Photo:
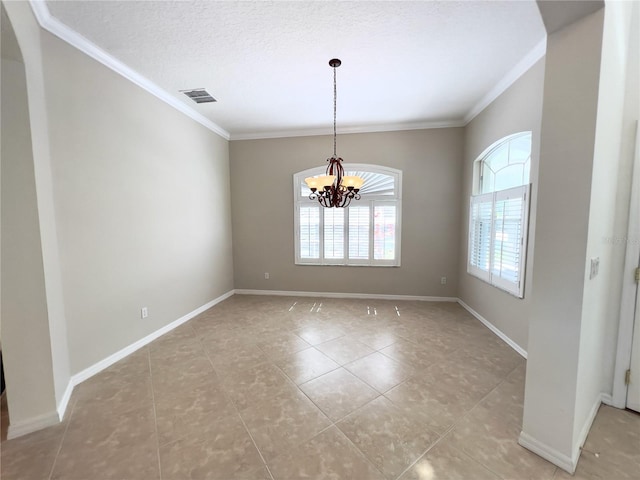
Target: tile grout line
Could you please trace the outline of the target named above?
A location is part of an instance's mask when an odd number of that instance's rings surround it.
[[[471,414],[487,397],[507,381],[507,377],[521,366],[515,366],[508,374],[503,377],[501,381],[478,401],[455,422],[450,425],[438,439],[432,444],[409,466],[395,479],[397,480],[409,470],[425,455],[448,436],[454,428],[460,424],[464,420],[471,415]],[[496,472],[495,472],[481,461],[462,451],[460,452],[472,459],[499,478],[504,478]],[[456,450],[460,451],[457,447]]]
[[[221,385],[223,394],[227,400],[234,410],[237,416],[240,420],[244,428],[259,456],[262,461],[265,468],[271,479],[271,480],[275,480],[264,457],[257,444],[253,436],[247,426],[234,401],[228,395],[225,388]],[[208,350],[205,346],[200,338],[196,335],[197,340],[201,345],[204,351],[205,355],[209,361],[216,375],[221,382],[218,375],[214,365],[209,354]],[[259,346],[258,348],[261,350]]]
[[[147,360],[149,371],[149,377],[151,385],[152,404],[154,420],[154,425],[156,440],[156,447],[158,466],[159,479],[162,480],[162,472],[160,452],[160,441],[158,432],[157,419],[157,415],[155,397],[154,386],[152,372],[150,356],[150,350],[151,349],[147,348]]]
[[[382,395],[381,393],[373,399],[367,402],[353,411],[336,421],[332,420],[300,387],[301,386],[296,385],[297,388],[317,409],[329,420],[330,424],[308,439],[304,440],[302,443],[308,443],[333,427],[351,444],[362,458],[384,477],[384,473],[356,446],[339,427],[337,424],[346,418],[350,415],[364,407]],[[333,370],[315,378],[318,378],[334,371]]]
[[[53,461],[49,475],[47,478],[51,480],[52,478],[56,463],[57,463],[58,457],[62,449],[63,443],[66,437],[71,421],[72,416],[75,410],[77,402],[74,402],[73,407],[69,415],[68,421],[63,433],[61,437],[60,444],[58,447],[56,454]]]

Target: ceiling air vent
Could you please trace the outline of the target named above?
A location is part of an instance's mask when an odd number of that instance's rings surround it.
[[[204,89],[200,88],[201,89],[184,90],[180,91],[190,98],[195,102],[199,104],[204,103],[217,102],[217,100],[213,97]]]

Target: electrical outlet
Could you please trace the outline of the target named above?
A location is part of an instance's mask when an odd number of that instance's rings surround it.
[[[146,307],[142,307],[141,310],[141,318],[144,319],[148,317],[148,308]]]
[[[267,272],[265,272],[264,275],[264,279],[268,279],[267,280],[270,278],[270,274]]]
[[[446,285],[447,281],[447,277],[446,276],[442,276],[440,281],[441,285]]]

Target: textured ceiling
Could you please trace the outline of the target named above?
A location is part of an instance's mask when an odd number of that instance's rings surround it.
[[[344,62],[338,70],[338,128],[382,128],[393,125],[419,126],[424,124],[461,122],[488,92],[546,36],[535,1],[423,1],[413,2],[291,1],[73,1],[48,1],[49,14],[185,103],[236,137],[265,136],[279,132],[325,130],[332,125],[332,71],[327,61],[335,56]],[[178,90],[205,87],[219,102],[196,105]]]

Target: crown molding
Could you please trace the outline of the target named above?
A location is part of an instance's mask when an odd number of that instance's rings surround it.
[[[524,57],[488,92],[483,96],[480,100],[467,114],[464,118],[464,125],[466,125],[503,93],[512,85],[538,61],[545,56],[547,39],[546,36]]]
[[[466,126],[463,120],[452,120],[448,121],[438,121],[409,123],[387,124],[346,127],[340,127],[338,135],[348,134],[401,131],[431,129],[441,128],[460,127]],[[230,140],[246,140],[312,136],[333,135],[333,131],[331,127],[323,127],[325,128],[307,129],[297,129],[273,131],[254,132],[234,134],[232,132]]]
[[[228,141],[330,135],[334,132],[329,127],[310,129],[296,129],[252,132],[232,134],[227,131],[169,93],[58,20],[52,17],[44,0],[28,0],[38,22],[41,27],[150,93]],[[546,54],[546,36],[522,59],[486,94],[480,100],[462,119],[407,123],[369,125],[340,128],[340,134],[369,133],[458,127],[464,127],[505,91],[540,59]]]
[[[218,135],[229,141],[231,134],[189,106],[181,102],[168,92],[137,72],[55,18],[50,13],[44,0],[30,0],[31,7],[40,27],[61,39],[153,95]]]

